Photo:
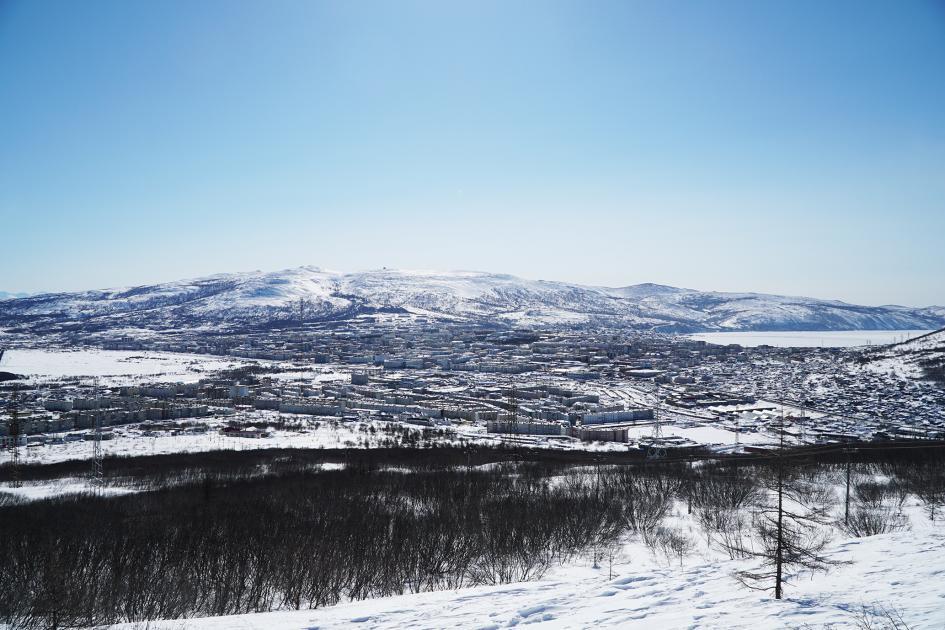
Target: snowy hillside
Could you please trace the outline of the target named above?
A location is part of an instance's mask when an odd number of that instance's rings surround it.
[[[772,295],[706,292],[649,284],[615,288],[584,286],[550,281],[528,280],[508,275],[461,271],[449,272],[379,270],[344,274],[310,266],[276,272],[255,272],[219,275],[156,285],[74,293],[44,294],[0,302],[0,327],[28,331],[141,328],[154,330],[211,326],[279,325],[298,321],[300,306],[305,320],[341,319],[361,314],[392,311],[449,319],[505,323],[520,326],[610,323],[643,330],[677,331],[930,329],[945,325],[945,308],[865,307],[840,302]]]
[[[913,378],[932,378],[945,382],[945,328],[904,342],[887,346],[869,353],[866,369],[880,373],[890,373]]]
[[[780,629],[785,628],[942,628],[945,618],[940,584],[945,573],[945,530],[939,525],[918,521],[916,530],[837,541],[829,555],[832,560],[847,562],[826,574],[800,575],[784,601],[739,586],[731,574],[745,565],[743,560],[692,558],[680,563],[659,559],[641,547],[613,569],[613,577],[608,576],[609,567],[572,566],[560,569],[540,581],[371,599],[319,609],[152,622],[147,627],[154,629],[220,630],[226,628],[292,630],[350,628],[505,628],[524,625],[546,628]],[[890,626],[886,614],[903,621],[901,626]],[[131,630],[142,624],[123,624],[114,627]]]

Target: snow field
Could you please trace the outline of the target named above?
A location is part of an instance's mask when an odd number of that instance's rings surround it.
[[[67,350],[12,349],[5,352],[0,363],[0,370],[23,374],[35,382],[57,381],[63,378],[97,378],[102,385],[125,385],[153,381],[156,377],[169,382],[195,382],[215,372],[245,364],[243,360],[226,357],[143,351],[119,351],[88,349]]]

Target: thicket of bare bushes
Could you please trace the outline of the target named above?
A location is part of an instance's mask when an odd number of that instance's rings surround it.
[[[578,466],[528,453],[510,463],[495,463],[510,453],[425,449],[417,451],[326,453],[308,455],[241,453],[175,459],[181,465],[147,469],[147,459],[127,465],[120,478],[138,480],[139,493],[121,496],[76,496],[32,502],[0,501],[0,622],[16,627],[68,627],[326,606],[343,600],[536,579],[550,567],[582,557],[611,561],[622,542],[635,537],[668,559],[682,561],[695,547],[690,534],[667,519],[675,510],[691,511],[709,543],[737,557],[756,557],[761,568],[746,575],[769,588],[770,564],[781,561],[787,583],[796,571],[828,567],[820,554],[833,526],[858,536],[889,530],[907,495],[920,498],[932,518],[940,508],[943,461],[938,451],[850,462],[850,457],[758,459]],[[346,465],[341,470],[318,470],[326,458]],[[845,494],[836,492],[850,478],[849,511]]]
[[[61,627],[324,606],[346,599],[360,599],[417,591],[527,580],[541,577],[548,567],[622,535],[636,499],[621,495],[613,474],[603,474],[599,484],[557,484],[542,470],[519,464],[513,475],[499,467],[489,470],[384,470],[357,466],[329,471],[300,470],[229,480],[217,475],[164,488],[118,497],[82,496],[3,506],[0,515],[0,619],[15,626]]]

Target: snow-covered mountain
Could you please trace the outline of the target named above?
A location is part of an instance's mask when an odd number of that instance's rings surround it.
[[[540,280],[528,280],[509,275],[462,271],[448,272],[378,270],[344,274],[310,266],[281,271],[226,274],[156,285],[73,293],[42,294],[0,302],[0,327],[41,332],[45,330],[143,328],[153,329],[269,325],[298,320],[300,304],[305,320],[343,319],[367,313],[404,312],[444,319],[489,322],[532,327],[567,325],[615,324],[642,330],[680,331],[933,329],[945,325],[945,308],[870,307],[817,299],[746,293],[705,292],[651,284],[614,288],[587,286]]]

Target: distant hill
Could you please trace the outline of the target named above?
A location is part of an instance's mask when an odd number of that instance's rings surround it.
[[[27,297],[31,294],[25,293],[13,293],[4,291],[0,291],[0,300],[12,299],[19,298]]]
[[[450,272],[381,270],[344,274],[309,266],[281,271],[225,274],[162,284],[73,293],[42,294],[0,302],[0,327],[31,331],[134,328],[158,330],[206,326],[237,328],[250,326],[287,324],[298,320],[301,301],[305,320],[343,319],[371,313],[390,312],[410,313],[436,319],[485,322],[535,328],[555,326],[618,325],[633,329],[671,332],[734,331],[859,330],[933,329],[945,326],[945,307],[912,308],[899,306],[870,307],[818,299],[747,293],[708,292],[651,284],[613,288],[524,279],[509,275],[462,271]]]

